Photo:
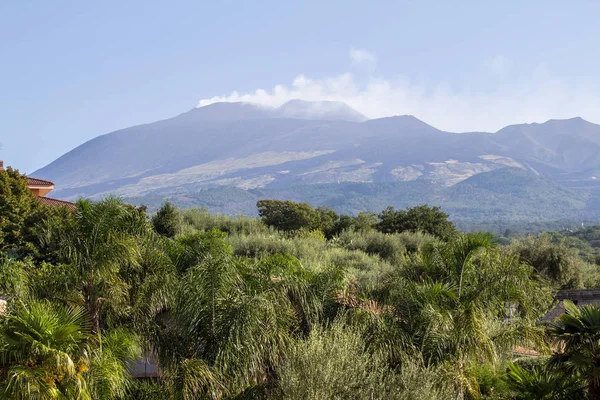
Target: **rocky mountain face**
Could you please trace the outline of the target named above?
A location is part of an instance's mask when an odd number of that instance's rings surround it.
[[[195,193],[208,188],[231,187],[246,190],[273,190],[319,184],[417,182],[423,181],[440,188],[450,188],[474,176],[505,168],[517,169],[581,193],[596,193],[600,186],[600,126],[577,118],[508,126],[495,133],[453,133],[439,130],[412,116],[399,116],[369,120],[345,104],[336,102],[308,102],[293,100],[278,108],[261,107],[244,103],[218,103],[195,109],[170,119],[128,128],[98,137],[74,149],[33,174],[56,183],[56,195],[69,199],[84,197],[98,198],[110,193],[132,197]]]

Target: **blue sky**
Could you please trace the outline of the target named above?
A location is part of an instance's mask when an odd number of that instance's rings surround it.
[[[0,158],[25,172],[33,172],[76,146],[99,135],[125,127],[171,117],[201,104],[224,100],[247,100],[275,106],[291,98],[342,100],[371,117],[411,113],[437,127],[448,130],[495,130],[508,124],[578,116],[600,124],[600,51],[598,47],[600,2],[566,1],[434,1],[209,1],[59,1],[7,0],[0,2],[0,144]]]

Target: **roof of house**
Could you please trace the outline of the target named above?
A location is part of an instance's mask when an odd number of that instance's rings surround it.
[[[600,300],[600,289],[596,288],[592,289],[579,289],[565,290],[561,290],[556,294],[555,299],[559,300],[563,300],[567,299],[572,300]]]
[[[53,188],[54,184],[54,183],[49,181],[35,178],[29,177],[27,177],[29,187],[30,186],[48,186],[46,187],[52,186]]]
[[[574,302],[579,306],[596,304],[600,304],[600,289],[597,288],[593,289],[584,289],[560,290],[555,296],[555,306],[542,318],[542,322],[548,323],[553,321],[566,312],[564,301],[569,300]]]
[[[74,211],[76,208],[75,204],[70,202],[52,198],[43,196],[37,196],[37,198],[42,204],[53,207],[58,207],[63,206],[68,208],[69,210]],[[54,183],[50,181],[45,180],[31,177],[27,177],[27,181],[28,187],[32,188],[39,187],[47,188],[51,190],[54,188]]]
[[[67,207],[70,210],[74,211],[76,208],[75,204],[70,202],[51,198],[47,197],[38,197],[38,199],[42,204],[54,207],[61,206]]]

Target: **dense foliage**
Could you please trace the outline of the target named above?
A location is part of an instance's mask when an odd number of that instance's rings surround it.
[[[389,208],[378,215],[343,216],[328,209],[290,202],[263,201],[258,204],[262,219],[225,217],[197,209],[180,211],[167,204],[153,217],[117,198],[78,202],[75,212],[47,211],[42,218],[23,218],[17,205],[28,212],[38,207],[13,172],[9,179],[17,179],[0,213],[5,244],[0,254],[0,292],[8,300],[0,321],[0,399],[356,399],[421,399],[598,398],[600,309],[567,305],[567,312],[548,328],[539,322],[552,305],[552,293],[559,288],[594,287],[599,280],[598,266],[586,260],[570,240],[576,236],[552,234],[516,239],[503,246],[489,233],[459,233],[439,208],[424,206],[399,211]],[[157,361],[161,377],[151,380],[135,380],[130,373],[132,364],[143,356]],[[29,232],[26,240],[9,239],[8,232]],[[542,356],[522,359],[523,350]]]
[[[414,232],[425,232],[441,238],[447,238],[453,235],[456,231],[454,224],[448,220],[449,215],[445,213],[438,207],[430,207],[427,205],[420,205],[404,210],[396,210],[391,206],[385,209],[382,213],[378,215],[379,219],[377,226],[378,230],[385,233]]]
[[[205,207],[211,211],[229,214],[258,215],[254,204],[261,199],[284,199],[316,206],[324,205],[342,214],[356,215],[360,212],[378,212],[391,205],[397,209],[402,209],[425,203],[442,207],[457,222],[486,224],[500,221],[504,226],[508,223],[521,224],[563,219],[600,221],[600,203],[597,196],[571,190],[550,181],[517,168],[503,168],[478,174],[449,187],[423,178],[405,182],[346,182],[323,184],[299,184],[295,186],[269,185],[265,187],[247,190],[234,187],[221,186],[208,188],[192,185],[168,196],[162,190],[129,200],[135,204],[146,204],[150,209],[157,210],[166,199],[183,208]]]
[[[67,210],[47,207],[41,204],[27,188],[27,178],[16,170],[9,167],[0,173],[0,251],[20,257],[27,256],[38,256],[42,252],[49,252],[49,249],[41,249],[45,245],[42,232],[43,226],[53,223],[56,218],[62,220],[68,218]]]
[[[326,207],[313,208],[308,203],[298,203],[287,200],[259,200],[257,204],[259,216],[266,225],[284,232],[293,232],[301,230],[320,230],[328,239],[340,234],[344,231],[351,229],[364,231],[374,229],[383,233],[420,232],[427,233],[440,238],[448,238],[456,232],[455,226],[448,218],[449,216],[438,207],[431,207],[425,204],[402,210],[396,210],[390,206],[378,214],[370,213],[360,213],[356,216],[344,215],[339,215],[333,210]]]
[[[178,210],[170,203],[166,202],[151,219],[154,229],[157,233],[171,238],[175,236],[178,232],[180,225],[179,218],[180,218]]]

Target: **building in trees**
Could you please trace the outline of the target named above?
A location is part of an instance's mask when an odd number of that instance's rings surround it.
[[[42,204],[55,207],[56,206],[64,206],[72,210],[76,209],[73,203],[48,197],[46,195],[54,189],[54,183],[49,181],[31,177],[26,177],[27,181],[27,187],[33,195],[35,195]],[[4,162],[0,159],[0,171],[4,171]]]
[[[555,296],[556,305],[542,318],[543,322],[552,322],[557,318],[565,313],[565,300],[569,300],[579,307],[586,305],[595,305],[600,306],[600,288],[595,288],[593,289],[582,289],[560,290]]]

